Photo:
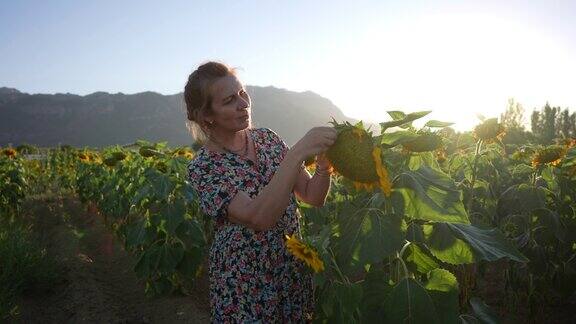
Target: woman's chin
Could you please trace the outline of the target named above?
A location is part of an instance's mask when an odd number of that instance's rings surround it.
[[[243,122],[241,122],[240,127],[243,129],[250,128],[251,124],[249,119],[248,119]]]

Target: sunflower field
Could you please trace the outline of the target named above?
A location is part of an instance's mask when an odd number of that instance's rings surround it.
[[[503,320],[503,314],[522,313],[524,318],[542,319],[550,309],[576,297],[576,139],[564,139],[553,145],[503,145],[506,128],[496,119],[484,119],[471,133],[455,133],[446,122],[430,120],[417,129],[412,122],[428,115],[427,111],[407,114],[399,111],[390,111],[391,120],[382,123],[378,135],[359,124],[332,122],[339,134],[336,142],[326,154],[335,171],[326,204],[320,208],[301,204],[302,236],[286,236],[286,248],[308,266],[314,275],[316,304],[315,321],[321,323],[495,323]],[[28,160],[12,148],[2,148],[0,160],[0,209],[6,223],[18,217],[19,206],[27,193],[60,190],[70,191],[88,207],[97,210],[109,228],[137,260],[134,271],[146,284],[146,292],[153,296],[173,292],[194,293],[194,279],[206,271],[207,249],[211,241],[212,223],[201,211],[195,194],[188,183],[186,166],[195,154],[189,147],[168,148],[167,144],[139,141],[128,147],[115,146],[97,150],[63,147],[44,151],[42,160]],[[314,162],[307,162],[309,172],[314,174]]]

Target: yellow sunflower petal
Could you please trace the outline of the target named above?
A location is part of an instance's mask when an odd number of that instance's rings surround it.
[[[285,235],[286,241],[286,246],[288,250],[292,255],[298,259],[302,260],[305,264],[311,268],[316,272],[324,270],[324,266],[322,261],[319,257],[317,252],[311,247],[301,242],[297,239],[295,233],[291,236]]]
[[[380,187],[386,196],[390,196],[391,190],[391,184],[389,180],[388,173],[383,164],[381,158],[381,148],[377,145],[373,150],[372,154],[374,159],[377,175],[378,173]]]

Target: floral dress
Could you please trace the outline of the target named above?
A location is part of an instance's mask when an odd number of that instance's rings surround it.
[[[215,221],[214,240],[209,253],[210,300],[212,321],[218,323],[236,322],[249,323],[260,322],[264,323],[277,322],[304,322],[308,320],[313,310],[313,292],[312,275],[302,262],[294,258],[285,247],[284,236],[299,232],[299,216],[295,196],[292,192],[288,207],[273,229],[262,231],[258,231],[230,222],[226,216],[228,204],[238,191],[243,191],[253,198],[269,183],[288,150],[287,145],[272,131],[266,128],[250,129],[250,134],[256,151],[257,163],[233,153],[225,153],[208,150],[202,147],[188,166],[189,178],[199,197],[201,209]]]

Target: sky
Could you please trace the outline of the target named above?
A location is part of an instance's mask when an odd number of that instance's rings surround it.
[[[12,87],[27,93],[71,93],[84,95],[99,91],[128,94],[147,91],[171,94],[182,92],[188,75],[199,65],[212,59],[240,68],[239,77],[247,85],[272,86],[298,92],[311,91],[329,99],[348,116],[372,122],[386,121],[388,110],[416,111],[432,110],[431,119],[454,122],[458,130],[469,129],[478,122],[477,114],[494,118],[506,109],[510,97],[521,104],[528,114],[548,102],[554,106],[576,110],[576,1],[362,1],[287,1],[142,1],[18,1],[0,0],[0,86]]]

